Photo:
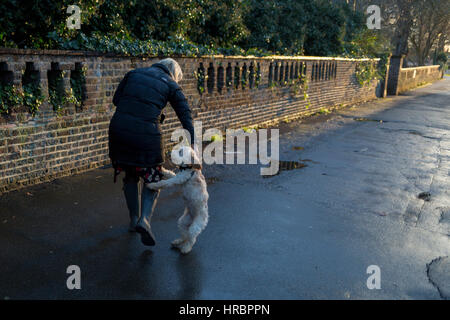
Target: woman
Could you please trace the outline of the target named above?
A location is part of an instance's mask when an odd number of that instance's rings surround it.
[[[155,239],[152,233],[150,223],[159,192],[146,188],[142,188],[140,205],[139,209],[139,177],[143,178],[145,182],[156,181],[161,178],[160,166],[164,161],[160,125],[164,116],[160,113],[169,101],[175,111],[184,129],[188,130],[193,140],[194,134],[191,112],[186,99],[178,83],[182,78],[182,72],[180,66],[175,60],[167,58],[147,68],[136,69],[127,73],[119,85],[114,95],[113,102],[117,108],[111,120],[109,128],[109,154],[115,170],[115,178],[122,170],[126,172],[123,182],[123,189],[130,216],[130,231],[140,232],[142,244],[150,246],[155,245]]]

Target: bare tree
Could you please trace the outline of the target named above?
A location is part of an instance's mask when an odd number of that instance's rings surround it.
[[[415,9],[416,3],[421,0],[396,0],[392,9],[392,11],[396,17],[394,25],[394,35],[392,40],[393,44],[393,55],[406,55],[408,52],[408,41],[411,31],[414,19]]]
[[[418,65],[425,65],[427,59],[430,55],[431,49],[441,41],[441,45],[444,45],[447,37],[450,24],[450,0],[422,0],[417,4],[416,11],[417,13],[414,19],[412,27],[410,40],[414,53],[414,57]]]
[[[444,52],[445,50],[445,46],[450,44],[450,23],[448,23],[446,28],[439,36],[439,40],[438,38],[437,44],[435,49],[439,52]]]
[[[382,27],[380,31],[384,36],[385,38],[390,39],[393,55],[406,55],[408,52],[408,41],[413,23],[416,3],[422,0],[360,0],[353,2],[357,10],[366,13],[368,5],[376,5],[380,7],[382,22]]]
[[[450,0],[331,0],[332,2],[337,3],[345,2],[355,9],[365,14],[369,5],[379,5],[382,17],[382,25],[380,31],[385,39],[390,39],[390,45],[393,56],[408,55],[410,60],[414,60],[417,64],[421,65],[425,64],[431,53],[434,49],[441,52],[450,39]]]

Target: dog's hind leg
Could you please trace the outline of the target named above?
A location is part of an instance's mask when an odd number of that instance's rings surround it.
[[[197,239],[198,235],[203,231],[206,226],[208,222],[208,211],[206,206],[202,206],[199,208],[197,208],[196,214],[192,222],[187,231],[188,237],[186,241],[179,245],[180,250],[182,253],[186,253],[190,252]]]
[[[188,231],[189,227],[192,223],[192,218],[189,212],[189,211],[188,207],[186,207],[183,214],[178,220],[178,228],[180,232],[181,236],[181,238],[177,239],[172,242],[172,246],[177,247],[187,240],[189,238],[189,234]]]

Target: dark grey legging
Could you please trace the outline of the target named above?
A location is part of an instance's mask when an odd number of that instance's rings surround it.
[[[140,218],[146,224],[150,225],[150,220],[157,202],[159,191],[155,191],[144,187],[142,183],[139,183],[140,178],[137,174],[135,168],[125,168],[125,177],[123,180],[123,189],[126,201],[130,216],[130,219],[136,218]],[[139,208],[139,193],[141,197],[140,206],[140,211]]]

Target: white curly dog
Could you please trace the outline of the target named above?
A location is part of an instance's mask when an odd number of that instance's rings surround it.
[[[177,152],[172,152],[172,162],[179,164],[180,171],[176,174],[168,169],[161,168],[163,176],[166,180],[146,184],[146,187],[153,190],[161,189],[177,185],[182,185],[183,191],[183,197],[185,204],[185,209],[183,214],[178,220],[178,227],[181,234],[180,238],[173,241],[172,246],[179,249],[181,253],[185,254],[191,251],[199,235],[204,229],[208,222],[208,206],[207,202],[209,197],[207,190],[207,185],[204,177],[201,171],[201,166],[195,151],[190,147],[180,147]]]

